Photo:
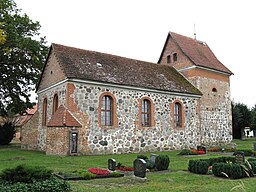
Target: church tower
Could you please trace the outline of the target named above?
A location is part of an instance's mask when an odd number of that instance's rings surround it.
[[[232,117],[231,110],[230,87],[230,80],[229,78],[233,73],[218,60],[206,43],[201,41],[171,32],[169,32],[161,54],[159,59],[158,64],[169,65],[173,66],[178,71],[184,75],[194,86],[200,90],[203,95],[201,98],[200,112],[201,120],[201,144],[208,145],[227,143],[232,140]]]

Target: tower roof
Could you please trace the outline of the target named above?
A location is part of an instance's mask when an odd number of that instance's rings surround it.
[[[181,50],[195,66],[199,66],[215,70],[226,73],[230,75],[234,74],[217,59],[217,58],[206,43],[192,38],[181,35],[173,32],[169,32],[164,46],[158,62],[160,62],[161,59],[166,46],[171,37],[173,40]]]

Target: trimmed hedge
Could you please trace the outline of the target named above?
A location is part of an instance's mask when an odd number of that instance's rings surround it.
[[[156,157],[155,162],[155,168],[159,171],[163,170],[167,170],[169,166],[170,161],[168,155],[160,155]]]
[[[191,172],[199,174],[207,174],[208,170],[209,165],[210,166],[208,161],[202,160],[191,160],[189,161],[188,170]]]
[[[214,175],[220,177],[224,177],[228,178],[235,179],[243,178],[244,176],[244,171],[241,165],[240,164],[226,163],[215,163],[212,167],[212,171]]]
[[[236,161],[235,157],[221,157],[217,158],[204,159],[194,160],[189,160],[188,169],[191,172],[199,174],[207,174],[209,166],[211,166],[216,163],[220,163],[220,162],[224,163],[228,162],[235,163]]]

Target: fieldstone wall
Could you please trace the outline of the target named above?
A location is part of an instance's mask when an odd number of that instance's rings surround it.
[[[47,129],[41,126],[42,116],[42,103],[44,98],[47,97],[48,101],[47,119],[50,120],[52,113],[52,100],[55,93],[58,93],[59,99],[59,105],[62,104],[68,107],[67,96],[77,107],[77,113],[85,114],[86,118],[81,120],[82,126],[79,136],[80,141],[78,146],[79,154],[85,155],[106,154],[132,153],[160,151],[166,151],[174,149],[193,148],[200,144],[213,145],[220,143],[227,143],[231,141],[232,135],[230,128],[231,118],[231,109],[228,107],[230,103],[230,96],[227,90],[223,88],[230,85],[226,82],[216,82],[217,93],[210,94],[200,99],[195,97],[183,96],[179,96],[154,92],[148,92],[107,86],[76,83],[63,84],[55,87],[39,95],[39,138],[38,136],[39,149],[46,151]],[[116,103],[116,114],[117,122],[115,127],[101,127],[99,124],[99,99],[101,94],[106,93],[110,93],[115,97]],[[152,99],[154,110],[154,126],[146,128],[139,126],[139,100],[145,97]],[[177,100],[181,101],[184,107],[184,112],[185,120],[183,129],[177,129],[172,127],[173,112],[170,105]],[[214,80],[204,79],[197,80],[202,90],[207,89],[213,89],[207,86],[207,81],[212,84]],[[72,92],[68,90],[72,86]],[[61,154],[60,150],[55,153]],[[48,154],[53,154],[54,152],[48,152]]]
[[[202,129],[202,143],[206,145],[211,145],[215,144],[215,145],[231,143],[232,139],[232,119],[231,104],[229,82],[221,81],[213,79],[205,78],[199,78],[200,89],[203,93],[201,109]],[[211,91],[215,87],[216,92]]]
[[[177,96],[157,93],[153,93],[124,89],[113,88],[101,86],[95,86],[75,83],[76,88],[73,97],[80,111],[87,113],[89,118],[89,124],[87,134],[83,136],[88,142],[89,149],[87,154],[102,154],[125,153],[134,153],[150,151],[165,151],[173,149],[194,148],[200,144],[200,132],[198,108],[198,98]],[[99,116],[98,108],[99,98],[101,94],[107,92],[109,92],[116,97],[116,111],[118,122],[118,127],[100,128],[98,120]],[[155,126],[147,128],[141,128],[138,126],[139,100],[144,97],[148,97],[153,101]],[[183,102],[185,113],[185,129],[174,129],[171,125],[172,118],[171,103],[176,100]]]

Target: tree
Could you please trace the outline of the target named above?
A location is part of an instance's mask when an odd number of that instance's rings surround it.
[[[8,110],[13,112],[11,113],[19,113],[24,111],[24,110],[33,106],[29,99],[31,91],[35,89],[35,86],[38,81],[42,68],[47,56],[48,48],[46,45],[45,37],[40,37],[39,31],[41,26],[40,26],[39,22],[34,22],[25,14],[21,14],[21,10],[16,8],[16,3],[12,0],[1,0],[0,7],[0,24],[2,43],[0,43],[0,71],[1,75],[0,82],[0,115],[6,115]]]
[[[251,114],[252,118],[251,123],[251,129],[256,130],[256,104],[251,110]]]
[[[7,122],[2,125],[0,125],[0,145],[8,145],[12,140],[14,136],[15,132],[15,128],[13,124],[11,123],[13,122]]]
[[[246,127],[250,127],[251,125],[252,118],[250,110],[247,106],[247,105],[240,103],[236,103],[232,102],[232,118],[233,134],[234,138],[241,138],[241,131]]]

